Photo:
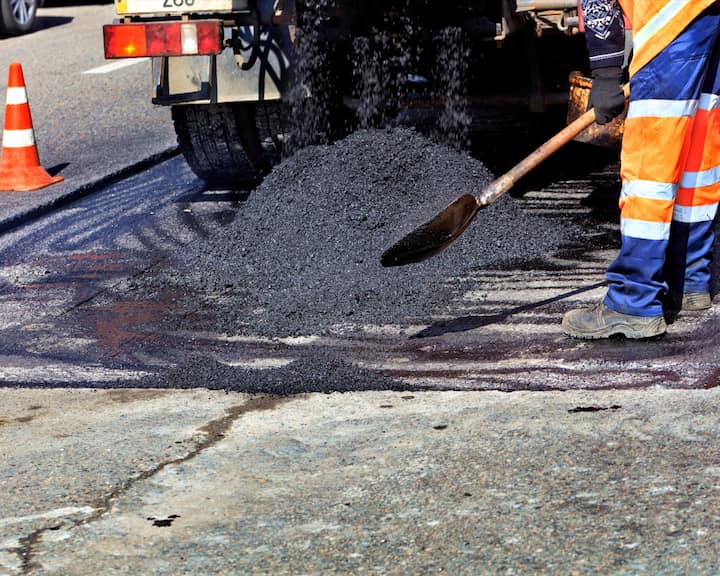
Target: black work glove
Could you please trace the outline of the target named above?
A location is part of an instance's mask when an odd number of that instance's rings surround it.
[[[623,73],[621,67],[609,67],[605,68],[599,68],[592,71],[593,80],[588,103],[588,108],[594,108],[596,113],[596,120],[597,124],[602,125],[606,124],[622,112],[625,106],[625,98],[622,86]]]

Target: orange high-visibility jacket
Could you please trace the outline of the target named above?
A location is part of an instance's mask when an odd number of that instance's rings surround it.
[[[644,66],[685,29],[689,23],[717,0],[619,0],[625,14],[631,22],[633,31],[633,57],[630,68],[631,75]]]

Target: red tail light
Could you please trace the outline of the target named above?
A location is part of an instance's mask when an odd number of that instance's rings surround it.
[[[105,59],[157,56],[171,56],[219,54],[223,48],[223,29],[221,20],[200,20],[196,21],[180,21],[153,23],[134,23],[107,25],[103,26]]]

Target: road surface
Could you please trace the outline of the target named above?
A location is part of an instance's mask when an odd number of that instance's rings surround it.
[[[550,162],[516,191],[523,210],[556,226],[581,222],[586,234],[539,259],[480,269],[457,280],[464,288],[424,322],[399,328],[379,317],[359,331],[291,337],[221,332],[212,316],[228,294],[149,291],[146,279],[171,263],[181,248],[201,246],[246,213],[251,191],[206,190],[177,155],[168,111],[150,107],[147,62],[109,70],[102,59],[100,25],[113,19],[111,4],[49,6],[41,15],[39,30],[25,37],[0,40],[0,75],[12,60],[23,63],[43,164],[66,180],[42,192],[1,195],[0,268],[0,574],[424,574],[435,571],[456,574],[716,574],[720,569],[718,435],[717,311],[679,317],[666,338],[646,343],[570,341],[561,334],[558,321],[566,309],[602,296],[604,269],[615,250],[617,165],[611,155],[586,163],[572,150]],[[495,171],[518,152],[512,145],[501,149]]]

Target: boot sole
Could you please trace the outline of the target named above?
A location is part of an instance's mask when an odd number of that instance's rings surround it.
[[[643,328],[634,327],[628,324],[615,324],[602,327],[595,331],[582,331],[575,328],[563,319],[562,328],[565,334],[571,337],[582,339],[598,339],[607,338],[617,335],[622,335],[630,339],[648,339],[664,335],[666,332],[666,324],[662,318]]]

